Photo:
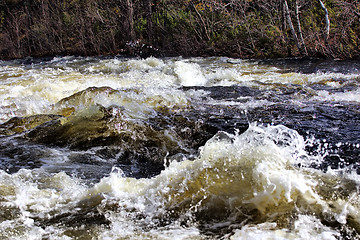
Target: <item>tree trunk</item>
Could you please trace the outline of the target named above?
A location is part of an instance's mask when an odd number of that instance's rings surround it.
[[[320,4],[325,13],[325,32],[324,37],[326,42],[327,41],[329,37],[330,25],[330,23],[328,11],[326,7],[322,1],[323,0],[318,0],[318,1]]]
[[[126,10],[126,14],[125,29],[126,27],[128,41],[134,41],[136,37],[134,27],[134,9],[132,0],[125,0]]]
[[[286,0],[283,0],[284,10],[287,21],[288,24],[294,39],[296,45],[300,53],[300,54],[304,55],[304,52],[302,47],[300,43],[293,25],[289,10],[288,5]]]
[[[152,44],[153,40],[153,31],[152,14],[152,0],[145,0],[146,13],[147,23],[147,31],[149,44]]]
[[[299,15],[299,8],[298,1],[296,0],[295,3],[296,4],[295,9],[296,16],[297,28],[299,36],[300,44],[301,44],[301,48],[303,52],[306,56],[308,55],[305,43],[303,38],[301,26]]]

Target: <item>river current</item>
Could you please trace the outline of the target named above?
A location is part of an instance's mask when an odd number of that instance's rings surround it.
[[[360,64],[355,61],[282,59],[278,60],[246,60],[217,57],[209,58],[174,58],[74,57],[70,56],[45,59],[26,59],[0,62],[0,239],[297,239],[360,239],[360,163]]]

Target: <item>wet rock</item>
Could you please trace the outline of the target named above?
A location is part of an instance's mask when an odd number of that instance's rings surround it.
[[[55,224],[60,224],[68,226],[76,227],[80,227],[85,225],[89,226],[94,225],[107,225],[111,223],[106,217],[104,213],[100,212],[97,206],[101,204],[101,202],[104,198],[100,195],[95,195],[93,198],[85,199],[76,204],[75,208],[72,212],[70,211],[64,213],[56,214],[48,218],[35,217],[35,219],[39,224],[43,226],[47,226]]]
[[[15,117],[0,125],[0,135],[12,135],[17,133],[21,133],[28,130],[32,129],[46,122],[58,119],[63,116],[59,115],[47,114],[44,114],[40,115],[36,115],[25,117]]]
[[[146,120],[130,119],[123,115],[124,107],[113,106],[106,108],[98,104],[75,112],[68,116],[49,121],[26,132],[24,136],[28,141],[51,146],[67,147],[73,150],[82,150],[97,149],[94,154],[103,159],[116,159],[117,165],[122,167],[131,176],[135,177],[152,176],[158,174],[163,168],[164,157],[171,159],[178,159],[179,155],[183,154],[189,158],[196,155],[200,146],[204,145],[206,141],[219,131],[225,129],[233,129],[239,124],[238,120],[229,116],[235,113],[229,111],[214,118],[213,112],[208,112],[209,108],[201,113],[195,109],[189,109],[175,113],[169,112],[163,113],[159,112],[156,116]],[[243,132],[248,128],[248,122],[243,122],[241,128]],[[79,158],[82,162],[85,158]]]
[[[36,144],[30,143],[19,137],[15,138],[9,137],[0,137],[0,169],[4,170],[9,173],[13,173],[17,171],[22,168],[31,168],[29,169],[41,167],[42,163],[41,159],[46,158],[50,153],[42,146]]]
[[[85,149],[90,148],[88,147],[104,144],[104,145],[114,137],[114,131],[111,131],[107,125],[107,121],[111,116],[103,106],[95,105],[88,108],[76,112],[68,117],[63,117],[63,118],[47,122],[28,132],[25,136],[30,140],[39,143],[61,146],[69,146],[70,148]]]

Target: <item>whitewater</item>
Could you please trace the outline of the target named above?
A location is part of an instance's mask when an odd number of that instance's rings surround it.
[[[69,56],[44,59],[24,59],[0,62],[0,239],[9,239],[360,239],[360,162],[360,64],[355,61],[308,59],[246,60],[221,57],[199,58],[170,58],[82,57]]]

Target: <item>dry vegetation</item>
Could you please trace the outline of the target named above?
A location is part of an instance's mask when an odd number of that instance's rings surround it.
[[[107,55],[122,54],[146,56],[157,55],[209,56],[214,55],[248,58],[266,58],[298,56],[341,58],[355,58],[360,56],[360,5],[359,0],[189,0],[0,0],[0,59],[21,58],[26,56],[81,55]]]

